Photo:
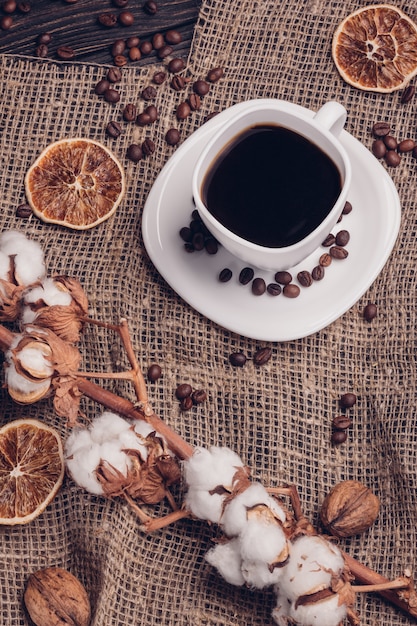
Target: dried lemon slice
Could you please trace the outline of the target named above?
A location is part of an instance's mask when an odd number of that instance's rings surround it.
[[[108,148],[98,142],[88,139],[74,138],[60,140],[47,146],[29,169],[25,178],[25,186],[27,199],[35,214],[43,221],[62,225],[73,229],[82,230],[89,229],[106,220],[115,212],[123,197],[126,185],[124,171],[119,161]]]
[[[52,428],[35,419],[20,419],[9,423],[0,429],[0,525],[7,525],[26,524],[41,514],[55,496],[62,483],[65,470],[62,443],[58,432]]]
[[[417,25],[397,7],[385,4],[367,6],[357,10],[344,19],[335,32],[332,45],[332,56],[338,70],[345,81],[359,89],[386,93],[403,88],[417,72]]]

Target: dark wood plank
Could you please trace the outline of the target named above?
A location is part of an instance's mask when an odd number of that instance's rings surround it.
[[[141,41],[150,40],[155,33],[159,32],[163,33],[170,29],[178,30],[182,36],[182,42],[174,47],[175,55],[185,57],[188,53],[201,0],[157,0],[158,11],[152,16],[144,11],[142,0],[138,2],[130,0],[124,9],[115,7],[111,0],[79,0],[74,3],[68,3],[62,0],[30,0],[31,9],[26,15],[16,10],[11,16],[14,24],[8,29],[0,29],[0,52],[13,54],[36,55],[37,36],[47,32],[53,36],[48,48],[48,58],[57,59],[57,48],[61,46],[70,46],[75,51],[75,60],[108,64],[112,64],[111,45],[117,39],[125,40],[131,36],[139,36]],[[113,13],[118,16],[121,11],[130,11],[134,17],[134,23],[130,26],[117,25],[111,28],[101,26],[97,17],[103,13]],[[144,56],[138,61],[129,61],[129,65],[140,65],[155,61],[156,52],[152,51],[149,55]],[[1,9],[0,18],[6,17],[6,13]]]

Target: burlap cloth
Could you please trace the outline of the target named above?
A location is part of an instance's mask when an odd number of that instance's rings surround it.
[[[163,140],[168,127],[179,125],[183,140],[202,124],[208,113],[252,97],[281,97],[315,110],[329,99],[338,99],[348,110],[347,130],[370,148],[370,128],[376,120],[390,120],[398,137],[414,136],[416,123],[416,104],[401,105],[398,92],[388,95],[360,92],[340,79],[331,58],[331,35],[343,17],[366,2],[327,0],[254,0],[204,0],[186,70],[193,79],[205,76],[210,67],[223,66],[226,75],[205,97],[202,109],[179,124],[174,118],[175,107],[186,95],[172,90],[167,82],[158,89],[159,122],[146,132],[126,123],[122,136],[112,141],[103,134],[108,120],[120,118],[123,103],[140,102],[139,95],[161,64],[140,69],[124,68],[120,103],[112,106],[93,94],[94,85],[106,73],[103,66],[58,63],[26,58],[0,57],[1,229],[18,228],[45,247],[49,274],[60,273],[78,276],[89,296],[93,317],[111,322],[127,316],[137,354],[144,369],[153,361],[163,366],[163,378],[148,389],[156,412],[191,444],[232,446],[266,485],[296,483],[306,514],[316,523],[320,503],[332,484],[342,479],[358,479],[371,486],[383,503],[378,520],[368,533],[341,544],[354,556],[387,577],[397,577],[407,567],[416,569],[416,496],[417,464],[415,419],[416,377],[416,164],[410,157],[391,173],[402,202],[402,224],[395,248],[381,274],[360,301],[327,328],[306,338],[288,342],[265,344],[229,332],[193,310],[160,277],[144,251],[140,227],[143,204],[159,171],[174,151]],[[239,589],[224,583],[203,558],[217,531],[203,522],[181,522],[149,537],[138,531],[138,521],[125,503],[88,495],[67,478],[58,496],[43,514],[27,526],[0,529],[1,625],[10,626],[28,624],[21,599],[29,572],[51,565],[66,567],[83,581],[92,601],[94,626],[173,624],[246,626],[272,624],[273,593]],[[15,217],[16,206],[25,201],[24,174],[39,152],[51,141],[70,136],[84,136],[105,142],[124,162],[128,182],[126,199],[114,217],[91,231],[79,232]],[[115,370],[126,360],[112,331],[95,327],[87,329],[81,344],[85,369]],[[367,595],[356,602],[364,625],[393,625],[413,623],[378,597]],[[347,443],[337,448],[330,445],[331,419],[337,412],[339,394],[353,390],[358,396]],[[0,424],[21,416],[40,417],[67,436],[66,424],[55,416],[49,400],[30,407],[17,407],[3,389]],[[272,345],[273,357],[265,367],[255,369],[251,360],[242,368],[232,368],[227,360],[231,351],[241,350],[249,356],[261,345]],[[180,381],[208,391],[207,403],[182,413],[173,392]],[[126,148],[144,135],[155,140],[156,153],[137,164],[125,160]],[[378,304],[378,317],[370,324],[364,323],[361,312],[368,299]],[[103,385],[134,400],[132,388],[110,382]],[[411,2],[397,3],[416,21],[417,7]],[[82,405],[91,419],[102,409],[90,401]]]

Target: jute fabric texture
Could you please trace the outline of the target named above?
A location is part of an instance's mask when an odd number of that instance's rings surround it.
[[[405,567],[416,569],[416,363],[417,163],[408,157],[391,174],[403,205],[399,237],[387,263],[366,294],[333,324],[309,337],[287,342],[263,343],[234,334],[205,318],[184,302],[155,270],[144,248],[141,232],[142,209],[154,180],[174,151],[163,139],[170,126],[179,126],[182,142],[205,121],[206,115],[247,99],[264,97],[283,98],[316,111],[328,99],[337,99],[348,109],[347,131],[369,148],[372,140],[370,130],[374,121],[389,121],[397,137],[415,136],[417,118],[415,101],[401,106],[399,93],[384,95],[359,91],[342,82],[331,59],[331,38],[336,27],[345,16],[367,2],[324,0],[232,0],[203,0],[185,73],[193,80],[204,77],[211,67],[224,67],[224,77],[204,98],[202,108],[178,123],[174,109],[189,93],[172,91],[168,82],[158,88],[155,102],[161,117],[150,129],[126,123],[118,140],[107,139],[104,130],[109,119],[120,119],[123,105],[130,101],[144,106],[139,95],[161,63],[141,69],[123,68],[120,104],[110,105],[94,94],[94,86],[107,70],[102,66],[52,62],[37,59],[0,57],[1,230],[17,228],[40,243],[45,250],[49,275],[64,274],[79,277],[89,298],[92,317],[115,323],[123,316],[128,319],[135,349],[143,368],[159,362],[164,376],[148,388],[155,412],[192,445],[223,445],[232,447],[252,469],[253,476],[269,487],[291,483],[297,485],[306,515],[316,524],[322,498],[337,481],[354,478],[367,484],[381,498],[381,512],[375,525],[366,533],[340,543],[353,556],[390,579],[402,574]],[[27,526],[0,528],[0,623],[5,626],[28,625],[22,601],[26,579],[31,572],[50,565],[68,568],[85,584],[93,606],[92,626],[171,625],[264,626],[272,624],[273,593],[237,588],[224,583],[203,558],[218,531],[204,522],[182,521],[149,537],[139,531],[137,519],[125,502],[88,495],[67,476],[59,494],[43,514]],[[113,218],[90,231],[78,232],[15,216],[16,206],[25,201],[24,174],[47,143],[76,135],[105,142],[124,163],[128,193]],[[81,341],[84,371],[115,371],[128,364],[118,341],[110,329],[88,326]],[[65,423],[54,414],[50,399],[29,407],[16,406],[2,389],[0,424],[21,417],[36,417],[57,428],[64,439],[68,434]],[[367,595],[356,601],[364,625],[395,626],[413,622],[378,597]],[[350,412],[353,422],[346,443],[339,447],[330,446],[331,420],[339,412],[338,398],[348,390],[357,394],[358,402]],[[173,392],[181,381],[207,391],[207,402],[182,413]],[[255,368],[250,358],[243,368],[233,368],[227,359],[231,352],[242,351],[249,356],[266,344],[272,348],[272,358],[264,367]],[[136,165],[124,158],[128,146],[150,136],[156,145],[156,152]],[[378,304],[378,317],[370,324],[363,321],[362,309],[369,300]],[[134,401],[133,388],[115,381],[101,384]],[[396,4],[417,22],[417,5],[403,0]],[[92,401],[81,403],[90,420],[102,411]],[[158,515],[168,511],[164,504],[152,513]]]

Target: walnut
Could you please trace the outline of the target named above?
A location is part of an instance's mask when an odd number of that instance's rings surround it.
[[[89,626],[91,613],[90,603],[85,589],[78,579],[66,570],[56,567],[51,567],[32,573],[29,577],[24,596],[24,601],[31,619],[36,626]]]
[[[340,482],[334,486],[325,498],[321,507],[320,516],[322,522],[325,528],[333,535],[340,538],[346,538],[365,531],[373,524],[379,513],[380,503],[379,498],[367,487],[358,481],[350,480]]]

